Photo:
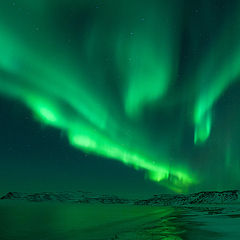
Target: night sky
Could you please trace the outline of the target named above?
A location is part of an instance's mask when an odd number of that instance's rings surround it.
[[[240,134],[240,83],[240,1],[236,0],[147,0],[96,1],[82,0],[19,0],[13,1],[1,0],[0,7],[0,192],[13,191],[41,191],[82,190],[108,193],[142,195],[153,193],[170,192],[180,193],[207,190],[220,190],[240,188]]]

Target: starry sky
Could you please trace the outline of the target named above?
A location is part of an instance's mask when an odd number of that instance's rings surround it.
[[[0,4],[0,179],[0,192],[11,191],[37,191],[82,190],[121,194],[146,194],[160,192],[174,192],[181,193],[205,190],[220,190],[240,188],[239,132],[240,80],[240,2],[236,0],[227,1],[223,0],[150,0],[146,1],[128,0],[115,1],[111,0],[94,1],[84,0],[18,0],[14,1],[2,0]]]

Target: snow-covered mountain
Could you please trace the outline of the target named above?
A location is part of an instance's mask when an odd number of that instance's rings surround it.
[[[90,192],[77,191],[75,192],[58,192],[54,193],[52,192],[32,193],[10,192],[0,198],[2,200],[25,200],[33,202],[55,201],[61,202],[82,203],[95,203],[116,204],[125,204],[130,202],[129,200],[117,197],[118,196],[110,195],[106,195],[94,194]]]
[[[165,194],[155,195],[151,198],[149,199],[136,201],[135,204],[140,205],[162,205],[167,206],[165,205],[178,206],[186,205],[213,204],[227,204],[240,203],[240,191],[238,190],[231,190],[233,191],[229,191],[217,192],[218,191],[202,192],[185,195],[181,194],[176,195],[172,194]]]
[[[231,191],[227,191],[219,192],[215,191],[207,192],[202,192],[184,195],[185,194],[163,194],[155,195],[148,199],[128,199],[120,198],[116,196],[112,195],[104,195],[96,194],[89,192],[80,191],[72,192],[58,192],[54,193],[50,192],[34,193],[30,193],[10,192],[0,198],[2,200],[24,200],[34,202],[56,201],[60,202],[83,203],[92,203],[115,204],[124,204],[147,205],[175,206],[199,205],[204,204],[231,204],[240,203],[240,190],[233,190]]]

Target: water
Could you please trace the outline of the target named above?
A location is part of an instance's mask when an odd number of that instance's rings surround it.
[[[234,210],[228,213],[221,210],[191,209],[186,209],[167,207],[161,207],[121,205],[90,205],[84,204],[78,205],[54,203],[35,203],[13,202],[2,202],[0,205],[0,240],[87,240],[112,240],[116,239],[123,240],[141,240],[150,239],[154,240],[161,239],[170,240],[199,239],[203,240],[214,239],[240,239],[239,229],[240,223],[240,216]]]

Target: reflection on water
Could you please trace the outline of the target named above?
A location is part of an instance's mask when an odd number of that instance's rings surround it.
[[[155,222],[151,222],[146,224],[143,228],[138,231],[137,230],[136,239],[163,239],[167,240],[168,239],[175,240],[179,240],[183,239],[181,238],[182,234],[186,231],[183,228],[182,223],[178,222],[177,217],[167,216],[163,218],[161,218]]]
[[[216,239],[240,239],[238,233],[238,227],[232,228],[228,231],[218,230],[223,228],[223,224],[227,225],[238,226],[240,224],[238,215],[232,214],[228,216],[219,217],[190,210],[185,210],[180,208],[141,206],[119,205],[89,205],[91,204],[74,205],[50,203],[29,203],[7,202],[0,202],[0,240],[86,240],[136,240],[161,240],[159,239],[169,240],[202,239],[200,240]],[[232,238],[229,235],[234,234]],[[219,225],[220,221],[222,225]]]

